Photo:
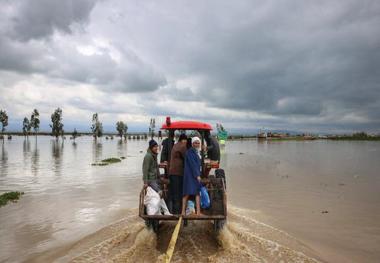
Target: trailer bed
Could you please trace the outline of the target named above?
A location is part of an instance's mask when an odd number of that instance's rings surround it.
[[[182,216],[183,219],[190,220],[225,220],[227,215],[227,207],[226,203],[227,199],[226,194],[226,189],[224,181],[222,178],[216,178],[211,176],[208,178],[202,179],[202,184],[206,186],[208,191],[211,203],[211,207],[208,209],[201,209],[202,216],[192,215],[188,215]],[[142,189],[140,193],[139,208],[139,215],[142,219],[147,220],[157,220],[161,221],[172,220],[178,220],[181,215],[147,215],[145,211],[144,200],[145,193],[145,189]],[[167,189],[167,187],[163,187],[163,189]],[[167,194],[167,190],[163,191]]]

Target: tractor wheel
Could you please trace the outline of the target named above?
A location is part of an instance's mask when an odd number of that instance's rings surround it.
[[[225,220],[214,220],[214,231],[217,232],[221,231],[223,229],[225,222]]]

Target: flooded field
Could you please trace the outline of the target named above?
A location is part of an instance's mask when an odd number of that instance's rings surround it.
[[[226,170],[229,207],[228,224],[220,235],[214,235],[210,222],[195,222],[182,229],[173,258],[173,262],[228,262],[232,261],[269,262],[378,262],[380,258],[380,190],[380,143],[374,142],[294,141],[281,142],[229,141],[222,151],[222,167]],[[70,140],[56,142],[53,138],[40,136],[36,142],[33,136],[28,141],[21,137],[17,137],[0,145],[0,192],[11,191],[25,191],[19,202],[0,208],[0,262],[70,262],[91,262],[112,260],[116,262],[142,262],[161,261],[175,224],[163,223],[158,236],[145,228],[142,220],[137,217],[138,195],[141,185],[141,164],[147,145],[146,141],[101,140],[96,143],[89,137],[80,137],[75,145]],[[105,166],[94,166],[90,164],[110,157],[126,157],[122,162]]]

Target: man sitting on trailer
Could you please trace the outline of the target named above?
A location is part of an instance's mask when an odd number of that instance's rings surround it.
[[[160,174],[158,165],[157,161],[158,149],[158,145],[156,141],[152,139],[152,140],[149,141],[149,147],[144,158],[142,167],[143,175],[144,187],[146,188],[148,186],[152,187],[157,193],[161,194],[162,191],[159,184]]]
[[[169,171],[170,183],[169,187],[170,191],[170,196],[172,203],[172,214],[178,214],[181,212],[181,208],[183,188],[183,182],[184,164],[185,154],[187,150],[186,143],[187,145],[187,138],[186,134],[181,134],[177,143],[173,147],[171,152],[171,156],[169,166]]]
[[[161,214],[161,210],[165,215],[171,215],[167,207],[165,202],[162,197],[162,190],[160,184],[160,174],[158,165],[157,161],[158,149],[158,143],[153,139],[149,141],[149,147],[143,161],[143,166],[142,166],[144,186],[147,190],[147,194],[144,199],[144,203],[146,206],[148,215],[155,214]]]

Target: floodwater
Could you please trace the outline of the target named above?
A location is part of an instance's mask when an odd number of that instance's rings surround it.
[[[190,222],[187,227],[182,228],[173,257],[173,262],[380,262],[380,142],[306,141],[260,142],[253,141],[229,141],[222,151],[221,166],[226,170],[228,197],[228,223],[219,235],[214,234],[211,222]],[[175,223],[162,223],[158,236],[146,229],[143,222],[137,217],[138,196],[141,186],[141,164],[148,141],[130,140],[126,143],[118,140],[100,140],[96,143],[89,137],[78,138],[75,145],[69,140],[56,142],[52,137],[39,136],[36,143],[34,136],[28,140],[14,136],[13,140],[0,143],[0,192],[11,191],[22,191],[26,193],[19,201],[0,208],[0,262],[108,262],[153,262],[162,260]],[[122,162],[105,166],[90,166],[95,162],[105,158],[126,156]]]

